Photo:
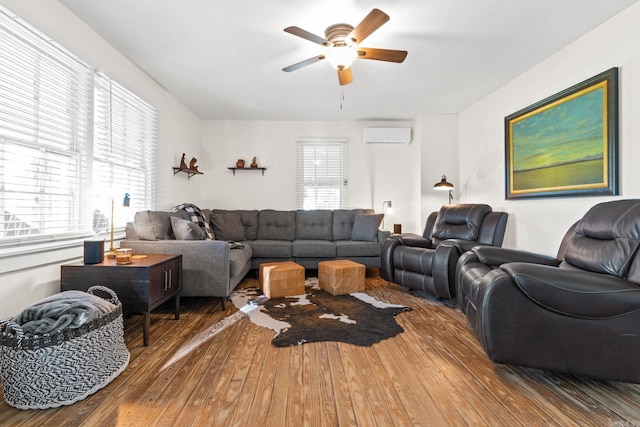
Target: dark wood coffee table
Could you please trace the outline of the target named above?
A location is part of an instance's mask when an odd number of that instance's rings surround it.
[[[132,263],[124,265],[116,264],[115,259],[105,259],[103,263],[93,264],[85,264],[81,262],[61,266],[61,291],[72,290],[86,290],[90,287],[96,285],[106,286],[115,292],[122,304],[124,313],[142,313],[144,317],[143,322],[143,338],[144,346],[148,346],[149,340],[150,312],[161,304],[175,297],[175,319],[179,320],[179,314],[182,266],[182,255],[162,255],[152,254],[143,259],[134,259]]]

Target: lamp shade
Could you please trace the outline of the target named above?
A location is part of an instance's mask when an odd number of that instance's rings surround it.
[[[349,68],[358,56],[357,50],[349,46],[343,45],[339,45],[331,48],[325,55],[326,58],[333,67],[338,70],[343,70]]]
[[[438,190],[442,190],[446,191],[454,189],[454,185],[446,180],[446,175],[443,175],[441,181],[440,181],[435,184],[434,183],[433,189]]]

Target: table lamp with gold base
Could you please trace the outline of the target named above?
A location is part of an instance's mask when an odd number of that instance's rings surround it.
[[[115,220],[114,211],[114,201],[112,198],[111,209],[111,221],[110,238],[110,242],[109,253],[106,254],[106,258],[111,259],[115,259],[117,250],[114,246],[114,224]],[[129,193],[125,193],[123,201],[123,207],[130,207],[130,197]]]

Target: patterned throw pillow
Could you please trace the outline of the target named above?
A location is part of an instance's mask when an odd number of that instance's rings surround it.
[[[173,212],[177,212],[181,210],[185,211],[189,216],[192,222],[196,223],[202,228],[206,235],[207,240],[214,240],[214,235],[204,215],[200,209],[196,206],[188,203],[184,203],[173,208]]]

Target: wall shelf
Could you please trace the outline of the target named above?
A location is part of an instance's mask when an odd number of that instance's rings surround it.
[[[266,168],[264,167],[251,168],[251,167],[248,168],[228,167],[228,169],[233,171],[233,175],[235,176],[235,174],[236,170],[249,171],[261,171],[263,176],[264,176],[264,172],[266,171]]]
[[[180,172],[187,173],[189,179],[193,176],[199,174],[204,174],[201,172],[193,169],[177,167],[173,167],[174,175],[174,176],[178,173]]]

